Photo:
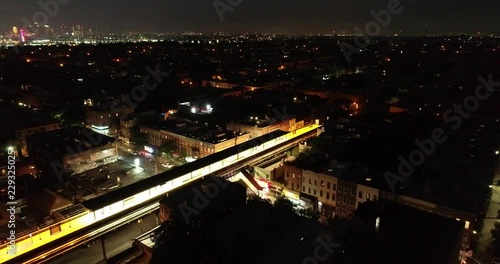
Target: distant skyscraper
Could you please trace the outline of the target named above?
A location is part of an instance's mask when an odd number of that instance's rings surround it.
[[[21,29],[20,31],[19,38],[20,36],[20,40],[22,43],[26,42],[26,36],[25,31]]]

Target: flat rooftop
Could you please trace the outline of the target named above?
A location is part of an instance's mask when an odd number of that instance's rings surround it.
[[[284,114],[284,116],[280,119],[274,118],[270,118],[275,116],[275,114],[268,114],[264,115],[251,115],[244,119],[240,119],[233,122],[236,124],[250,126],[257,127],[261,128],[269,126],[283,121],[288,120],[295,118],[295,115],[288,115]]]
[[[186,137],[214,144],[220,143],[237,137],[246,134],[244,133],[239,133],[232,131],[228,130],[216,129],[210,129],[202,125],[194,124],[182,123],[178,123],[174,121],[165,121],[159,123],[144,125],[143,127],[166,131],[169,132]]]
[[[68,150],[83,151],[102,146],[115,142],[114,138],[97,133],[90,129],[84,127],[74,126],[53,131],[27,136],[27,141],[35,146],[44,147],[51,149],[56,152],[67,153],[71,152]]]
[[[348,257],[344,263],[386,263],[395,264],[406,263],[410,264],[425,263],[431,264],[454,263],[458,258],[464,223],[417,209],[387,201],[376,204],[365,204],[356,211],[357,218],[364,224],[362,237],[358,237],[360,242],[347,249]],[[379,229],[375,229],[377,216],[380,218]]]

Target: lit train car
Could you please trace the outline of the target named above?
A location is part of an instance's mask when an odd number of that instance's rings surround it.
[[[170,191],[187,183],[217,172],[222,169],[245,160],[265,151],[303,135],[314,135],[320,126],[312,125],[292,132],[276,131],[206,157],[193,162],[150,177],[139,182],[124,187],[90,200],[81,203],[85,211],[59,222],[21,238],[17,237],[15,255],[10,254],[8,243],[2,244],[0,248],[0,263],[4,263],[16,257],[83,228],[140,205],[148,201],[153,201]],[[58,230],[55,233],[49,230]]]

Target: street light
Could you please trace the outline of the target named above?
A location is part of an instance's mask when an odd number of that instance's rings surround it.
[[[500,151],[496,150],[498,151],[495,151],[495,155],[499,155],[500,153]]]

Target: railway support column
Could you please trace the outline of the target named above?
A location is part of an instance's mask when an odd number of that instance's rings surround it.
[[[101,238],[102,251],[103,253],[104,262],[107,263],[108,259],[106,254],[105,239],[105,235],[102,235]]]

